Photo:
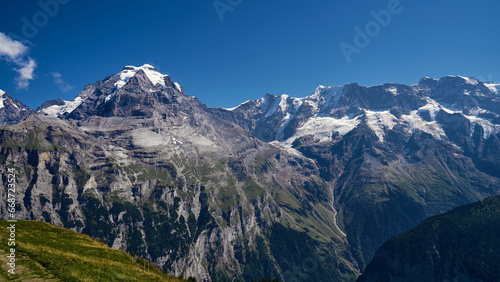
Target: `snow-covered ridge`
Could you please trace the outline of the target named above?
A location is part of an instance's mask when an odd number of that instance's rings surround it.
[[[468,84],[474,85],[478,85],[480,81],[475,78],[470,77],[458,76],[459,77],[463,79]]]
[[[41,110],[42,113],[49,116],[57,117],[57,116],[72,112],[75,109],[84,101],[81,97],[76,97],[74,100],[70,101],[64,101],[65,105],[54,105]]]
[[[490,90],[498,95],[500,95],[500,84],[489,83],[485,83],[485,87],[486,85]]]
[[[337,86],[325,86],[319,85],[315,90],[313,94],[303,99],[308,102],[308,104],[318,111],[324,111],[325,108],[331,107],[338,103],[340,98],[344,92],[345,85]]]
[[[235,107],[229,108],[222,108],[228,111],[233,111],[243,105],[249,102],[250,101],[252,100],[248,100],[244,102]]]
[[[131,77],[133,77],[139,70],[143,70],[150,81],[155,85],[159,84],[165,87],[165,77],[168,77],[168,75],[164,75],[157,71],[154,67],[149,64],[145,64],[139,67],[131,66],[125,66],[123,70],[119,74],[120,78],[114,85],[118,90],[125,85]]]
[[[305,123],[297,129],[293,135],[281,143],[286,147],[291,147],[291,144],[297,139],[303,136],[312,135],[316,142],[320,142],[327,141],[331,140],[334,133],[337,133],[341,136],[343,136],[358,126],[361,122],[361,116],[353,117],[345,116],[341,118],[315,116],[311,118]]]
[[[281,109],[281,113],[285,113],[287,109],[287,100],[289,97],[288,95],[284,94],[282,94],[275,99],[274,103],[270,106],[265,115],[267,117],[273,115],[279,109],[277,108]]]

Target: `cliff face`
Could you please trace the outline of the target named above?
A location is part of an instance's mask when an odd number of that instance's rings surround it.
[[[500,195],[479,202],[457,208],[445,214],[429,218],[414,228],[400,235],[393,237],[377,251],[372,261],[357,281],[495,281],[499,279],[498,270],[500,266]]]

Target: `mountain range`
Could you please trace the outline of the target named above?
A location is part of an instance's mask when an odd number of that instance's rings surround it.
[[[181,86],[149,65],[139,67],[127,66],[120,72],[88,86],[72,101],[57,100],[47,101],[33,112],[3,92],[0,125],[0,142],[2,171],[12,165],[19,171],[18,214],[20,218],[44,221],[69,228],[102,240],[111,247],[134,253],[153,262],[176,276],[195,277],[200,281],[255,280],[265,277],[287,280],[326,281],[355,280],[374,256],[376,250],[389,238],[413,227],[427,217],[448,211],[454,207],[483,199],[500,193],[500,106],[499,85],[461,76],[447,76],[438,80],[425,77],[416,85],[387,84],[365,87],[355,83],[331,87],[319,86],[311,95],[301,98],[268,94],[260,99],[247,101],[232,109],[208,108],[196,98],[187,95]],[[6,205],[0,202],[0,213],[5,217]]]

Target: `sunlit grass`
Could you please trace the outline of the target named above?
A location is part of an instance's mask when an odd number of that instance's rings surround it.
[[[16,247],[17,265],[27,270],[11,278],[6,272],[6,267],[2,268],[0,279],[19,278],[14,281],[30,281],[34,278],[45,280],[61,281],[182,281],[162,272],[152,264],[142,259],[138,259],[117,250],[111,249],[103,243],[90,237],[67,229],[36,221],[23,221],[16,222]],[[7,221],[0,221],[0,241],[2,252],[8,252],[7,238],[9,234]],[[22,277],[26,273],[28,277]]]

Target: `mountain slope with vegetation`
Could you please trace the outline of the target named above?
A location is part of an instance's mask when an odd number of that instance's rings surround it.
[[[138,259],[120,251],[112,249],[100,241],[67,229],[42,222],[21,220],[16,223],[16,275],[7,274],[8,266],[3,262],[0,271],[0,280],[5,281],[185,281],[163,273],[153,265],[143,259]],[[7,242],[10,231],[6,228],[9,224],[3,219],[0,223],[0,242]],[[9,247],[4,243],[0,249],[1,260],[5,261]]]
[[[391,239],[378,250],[358,282],[371,281],[500,281],[500,275],[498,271],[500,267],[500,196],[496,196],[468,205],[459,207],[442,215],[432,217],[424,221],[418,226]]]

